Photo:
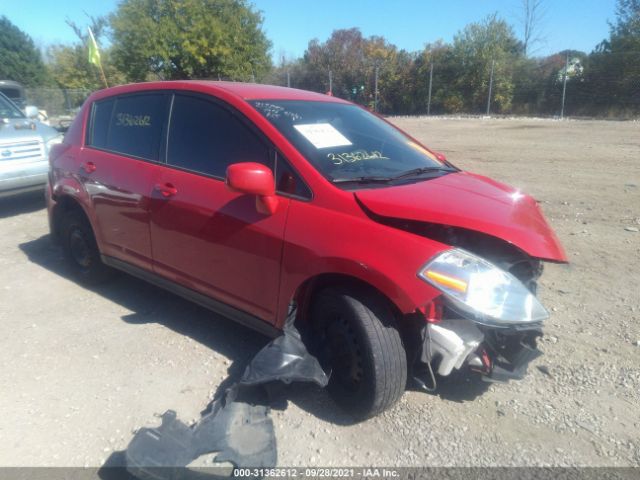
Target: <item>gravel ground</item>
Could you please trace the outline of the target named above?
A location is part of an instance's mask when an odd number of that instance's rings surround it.
[[[547,265],[539,290],[543,302],[552,312],[542,345],[545,355],[536,361],[525,381],[492,386],[462,377],[442,384],[436,395],[408,391],[395,408],[372,420],[358,424],[336,409],[323,390],[298,384],[290,388],[288,408],[274,411],[280,466],[364,466],[470,466],[503,465],[640,466],[640,172],[640,122],[394,118],[394,122],[465,169],[488,175],[535,195],[567,250],[570,266]],[[0,466],[99,466],[127,445],[137,427],[159,424],[158,414],[172,408],[187,423],[198,418],[229,369],[250,359],[267,340],[227,320],[125,274],[110,284],[89,291],[67,279],[60,251],[50,243],[42,196],[38,194],[0,200],[0,339],[0,412]]]

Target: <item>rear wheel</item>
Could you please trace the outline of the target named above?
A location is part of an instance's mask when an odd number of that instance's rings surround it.
[[[331,375],[328,387],[329,393],[338,404],[358,419],[370,418],[392,406],[401,396],[406,386],[407,372],[406,354],[398,331],[395,327],[395,316],[385,299],[374,293],[358,289],[331,289],[320,291],[314,298],[311,309],[311,318],[314,328],[320,357],[323,364],[331,368]]]
[[[102,262],[93,231],[86,217],[76,209],[65,213],[61,220],[60,229],[60,238],[66,260],[74,277],[83,284],[94,285],[108,280],[114,272]]]

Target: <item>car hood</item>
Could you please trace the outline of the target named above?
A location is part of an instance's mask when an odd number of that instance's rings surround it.
[[[533,257],[556,262],[567,262],[567,257],[559,241],[545,219],[535,200],[517,190],[483,176],[462,172],[457,172],[433,179],[395,187],[361,190],[354,193],[358,201],[375,214],[385,217],[419,221],[457,227],[476,231],[500,238],[514,245]]]
[[[0,143],[18,142],[24,140],[31,140],[38,137],[45,142],[61,134],[53,128],[36,121],[36,122],[24,119],[11,119],[6,123],[0,122]]]

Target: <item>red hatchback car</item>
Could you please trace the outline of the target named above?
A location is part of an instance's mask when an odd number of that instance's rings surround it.
[[[60,242],[76,278],[89,284],[105,279],[114,268],[145,279],[271,336],[279,334],[287,322],[295,321],[308,347],[331,372],[329,389],[338,403],[363,419],[389,408],[400,396],[408,383],[426,390],[435,386],[436,379],[463,368],[474,370],[491,382],[523,377],[528,363],[540,353],[535,346],[547,313],[534,294],[543,261],[566,262],[564,251],[532,198],[491,179],[464,172],[381,118],[356,105],[334,97],[281,87],[222,82],[180,81],[126,85],[96,92],[87,100],[62,142],[52,150],[47,199],[52,236]]]

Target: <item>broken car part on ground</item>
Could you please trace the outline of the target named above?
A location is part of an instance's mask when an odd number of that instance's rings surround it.
[[[219,395],[213,402],[208,412],[194,425],[188,426],[178,420],[174,411],[165,412],[162,416],[162,424],[156,428],[142,428],[135,435],[125,453],[127,469],[136,476],[143,478],[173,479],[182,478],[178,467],[186,467],[203,455],[215,452],[214,462],[209,467],[229,462],[236,468],[249,467],[275,467],[277,460],[277,448],[273,424],[269,415],[272,383],[312,382],[322,387],[327,386],[328,378],[316,358],[309,354],[298,332],[292,323],[288,323],[282,335],[273,340],[258,352],[246,368],[241,378]],[[296,318],[294,308],[289,318]]]

